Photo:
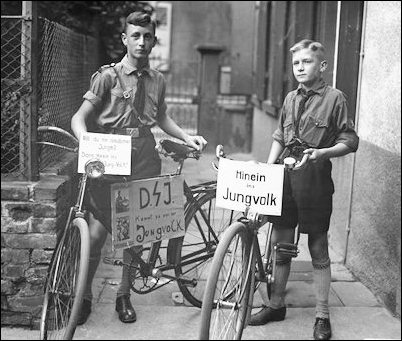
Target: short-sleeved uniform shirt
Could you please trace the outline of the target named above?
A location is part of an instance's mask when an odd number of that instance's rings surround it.
[[[296,90],[292,91],[286,96],[281,111],[279,125],[272,137],[284,147],[291,145],[296,136],[312,148],[328,148],[340,143],[347,145],[354,153],[358,147],[359,139],[354,129],[353,121],[348,117],[347,104],[344,94],[339,90],[331,87],[322,80],[311,90],[315,93],[307,100],[304,111],[301,116],[296,135],[296,126],[297,112],[302,96],[302,88],[300,84]],[[334,187],[331,175],[332,165],[329,159],[315,163],[309,163],[306,168],[292,172],[285,172],[283,207],[281,217],[270,217],[270,220],[280,228],[294,228],[299,223],[299,232],[306,233],[324,232],[328,230],[332,208],[332,196],[334,192]]]
[[[118,63],[104,66],[92,75],[90,88],[83,97],[95,106],[95,132],[108,133],[113,129],[144,127],[152,127],[166,114],[165,91],[165,81],[163,75],[156,70],[147,67],[141,71],[145,73],[145,104],[143,113],[140,117],[129,101],[134,101],[138,81],[136,68],[129,63],[127,55]],[[155,149],[155,140],[152,134],[146,136],[132,139],[131,176],[127,177],[117,177],[106,182],[103,178],[90,181],[86,203],[96,218],[110,231],[111,223],[110,210],[111,212],[110,184],[114,182],[129,181],[144,178],[158,176],[161,171],[161,160]],[[124,83],[122,87],[120,80]],[[116,72],[120,75],[119,79]]]
[[[163,75],[158,71],[147,67],[141,70],[145,73],[145,105],[143,115],[137,120],[138,115],[128,101],[134,102],[135,95],[137,88],[138,79],[136,74],[138,69],[130,64],[126,55],[122,60],[113,67],[109,65],[102,67],[92,76],[90,88],[83,97],[94,105],[96,109],[96,124],[102,130],[108,131],[111,128],[125,128],[143,126],[154,126],[162,116],[166,114],[165,91],[166,86]],[[121,85],[115,71],[118,72],[124,85]],[[125,98],[123,93],[125,89],[130,98]]]

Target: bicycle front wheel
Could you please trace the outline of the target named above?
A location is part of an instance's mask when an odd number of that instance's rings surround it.
[[[233,223],[236,219],[240,217],[240,213],[216,207],[215,203],[216,199],[216,190],[207,192],[188,206],[185,213],[186,229],[186,234],[181,238],[174,240],[174,248],[176,255],[176,263],[175,273],[178,278],[183,278],[193,280],[192,285],[187,281],[178,280],[178,285],[183,295],[190,304],[197,307],[201,307],[207,278],[212,260],[221,235],[225,229]]]
[[[82,218],[75,218],[72,223],[67,225],[67,229],[58,244],[52,259],[49,270],[45,291],[40,327],[40,336],[41,340],[71,340],[74,334],[81,307],[87,279],[90,248],[89,232],[87,222]]]
[[[251,272],[249,265],[251,244],[252,240],[248,234],[247,228],[243,223],[237,222],[229,227],[224,233],[215,254],[210,271],[205,290],[201,315],[201,320],[200,339],[233,340],[241,339],[247,315],[251,281]],[[213,309],[215,305],[217,309]]]

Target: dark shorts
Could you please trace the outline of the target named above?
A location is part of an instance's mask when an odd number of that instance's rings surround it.
[[[310,163],[305,169],[296,171],[285,172],[282,209],[282,214],[280,217],[274,216],[269,216],[268,220],[273,223],[275,228],[280,229],[284,229],[295,228],[299,223],[299,231],[302,233],[315,233],[328,231],[332,212],[332,196],[334,192],[334,187],[331,175],[332,166],[331,161],[328,160],[314,164]]]
[[[155,149],[155,140],[153,134],[145,137],[137,138],[132,139],[131,175],[126,177],[120,176],[106,176],[105,178],[97,179],[90,179],[88,185],[84,203],[88,210],[93,213],[94,217],[102,223],[110,233],[111,231],[111,184],[121,182],[141,179],[160,175],[161,169],[161,160],[158,153]]]

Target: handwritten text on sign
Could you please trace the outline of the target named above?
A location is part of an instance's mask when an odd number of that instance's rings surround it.
[[[114,229],[112,234],[114,247],[119,248],[124,248],[129,246],[145,244],[151,242],[179,237],[185,234],[184,206],[183,185],[183,178],[180,176],[171,177],[167,176],[163,177],[133,181],[126,184],[116,184],[112,185],[112,220]],[[127,229],[126,236],[118,233]]]
[[[246,207],[249,206],[261,214],[280,216],[282,209],[284,165],[272,165],[257,163],[256,162],[236,161],[221,158],[219,162],[219,167],[217,183],[216,206],[224,208],[244,212]]]
[[[78,164],[78,173],[85,173],[85,165],[87,161],[97,159],[103,162],[105,166],[105,174],[124,175],[131,175],[131,137],[124,135],[118,135],[94,133],[83,133],[80,138]]]

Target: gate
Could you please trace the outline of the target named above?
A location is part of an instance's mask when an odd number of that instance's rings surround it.
[[[191,135],[197,134],[198,130],[198,79],[199,61],[181,61],[171,60],[169,63],[169,71],[163,71],[166,82],[166,93],[165,98],[167,106],[167,112],[172,119],[187,133]],[[159,139],[171,138],[157,126],[151,129],[152,130],[158,143]],[[158,65],[153,66],[158,70]]]

